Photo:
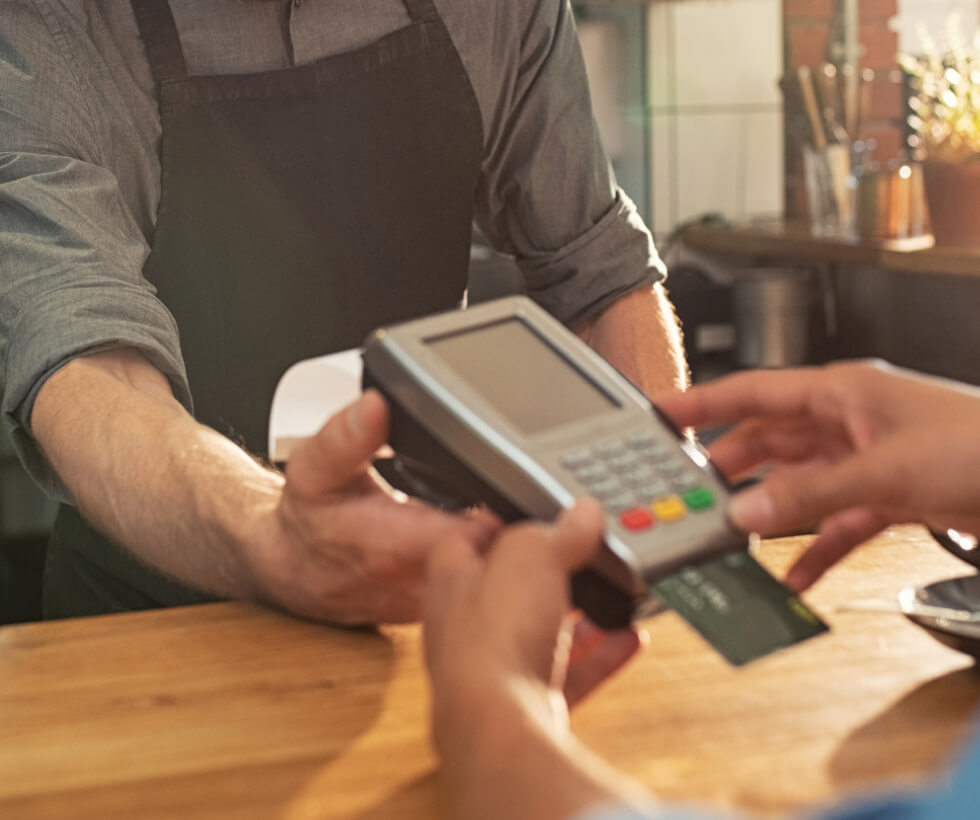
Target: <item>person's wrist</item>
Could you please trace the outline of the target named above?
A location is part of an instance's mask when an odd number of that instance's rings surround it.
[[[215,492],[198,496],[199,505],[198,519],[205,524],[207,542],[230,557],[226,568],[234,577],[229,579],[229,585],[238,591],[238,597],[254,600],[268,600],[270,580],[284,573],[287,557],[281,547],[283,541],[279,509],[284,481],[280,474],[260,465],[230,442],[220,442],[219,446],[228,446],[230,463],[238,462],[239,469],[228,475],[215,477]]]
[[[565,707],[560,693],[537,681],[520,676],[507,676],[479,673],[471,665],[469,673],[463,678],[456,677],[434,693],[433,726],[436,744],[442,756],[477,769],[503,759],[508,759],[521,749],[530,735],[552,735],[553,742],[560,743],[567,730]]]
[[[296,588],[299,581],[294,539],[290,534],[283,515],[281,485],[280,487],[270,486],[267,491],[251,505],[248,511],[235,524],[235,539],[239,545],[243,563],[253,591],[252,596],[255,600],[281,607],[287,607],[283,591]]]
[[[613,775],[611,770],[579,744],[569,730],[561,693],[535,680],[523,677],[475,683],[475,679],[453,681],[453,695],[440,699],[437,694],[434,730],[449,793],[462,814],[480,820],[505,816],[513,820],[565,820],[595,807],[625,801],[636,803],[634,785]]]

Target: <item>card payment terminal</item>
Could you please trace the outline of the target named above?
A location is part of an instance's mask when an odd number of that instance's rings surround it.
[[[565,327],[525,297],[511,297],[380,329],[368,338],[363,353],[363,386],[377,388],[391,405],[392,427],[389,441],[396,454],[383,476],[398,488],[450,510],[483,503],[507,521],[528,518],[549,520],[584,496],[597,498],[608,512],[605,543],[591,566],[573,578],[573,599],[598,625],[615,629],[661,605],[651,585],[685,567],[746,548],[748,539],[725,520],[729,489],[698,446],[680,434],[632,384]]]

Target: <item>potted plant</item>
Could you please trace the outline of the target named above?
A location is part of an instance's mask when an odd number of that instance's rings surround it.
[[[980,31],[969,48],[961,36],[958,16],[951,15],[948,30],[949,50],[942,54],[922,27],[919,33],[925,52],[923,56],[902,55],[899,63],[910,79],[910,124],[914,132],[910,141],[924,165],[925,184],[933,231],[937,242],[948,244],[980,243]]]

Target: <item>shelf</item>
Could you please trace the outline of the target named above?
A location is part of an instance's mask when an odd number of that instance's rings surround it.
[[[760,261],[806,263],[823,262],[915,273],[980,277],[980,244],[972,247],[936,246],[931,236],[880,241],[846,237],[815,236],[806,225],[773,221],[729,226],[707,225],[692,225],[684,229],[680,238],[683,243],[694,250],[711,254],[747,257]]]

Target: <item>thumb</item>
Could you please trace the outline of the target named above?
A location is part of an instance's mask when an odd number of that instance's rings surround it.
[[[300,445],[293,454],[286,468],[287,483],[294,492],[310,498],[319,497],[342,488],[360,471],[387,439],[388,429],[388,411],[383,399],[375,390],[368,390],[353,403],[329,419],[319,431]]]
[[[599,546],[605,526],[605,521],[602,507],[595,499],[585,498],[580,500],[571,508],[566,510],[557,518],[552,532],[554,545],[561,567],[568,572],[582,568],[594,557]]]

